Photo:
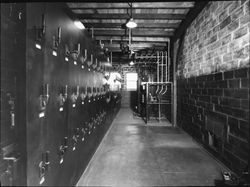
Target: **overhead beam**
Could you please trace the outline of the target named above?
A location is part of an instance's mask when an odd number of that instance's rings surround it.
[[[137,24],[138,26],[136,27],[141,28],[171,28],[175,29],[178,28],[179,24],[180,23],[139,23]],[[104,28],[121,28],[122,23],[84,23],[85,27]]]
[[[152,36],[148,37],[137,37],[133,36],[132,40],[134,41],[143,42],[164,42],[164,43],[169,41],[169,38],[167,37],[150,37]],[[106,40],[119,41],[123,40],[124,41],[129,41],[129,38],[127,37],[110,36],[109,36],[95,36],[95,39],[98,40]]]
[[[185,19],[185,15],[187,14],[133,14],[133,18],[136,20],[137,19],[163,19],[176,20]],[[127,14],[121,14],[115,13],[117,14],[76,14],[79,19],[129,19],[129,15]]]
[[[141,8],[139,9],[152,8],[175,8],[182,9],[191,8],[194,6],[194,2],[136,2],[138,3],[133,3],[133,8]],[[129,3],[98,3],[86,2],[86,1],[83,3],[67,3],[70,8],[75,8],[88,9],[92,8],[105,9],[109,8],[112,9],[125,9],[130,8],[128,4]]]
[[[164,46],[164,47],[168,44],[161,42],[162,43],[158,42],[150,42],[152,43],[146,42],[137,42],[133,40],[131,45],[135,47],[137,46],[146,47],[153,46],[151,45],[158,46]],[[109,46],[116,47],[120,47],[121,41],[121,40],[119,41],[112,41],[112,45],[110,42],[111,41],[106,41],[102,42],[104,41],[101,42],[104,44],[104,47],[111,47]],[[128,42],[127,40],[126,42]]]
[[[132,43],[131,45],[131,49],[135,50],[139,50],[147,48],[161,47],[165,47],[167,45],[158,45],[151,43],[152,44],[146,43]],[[113,43],[111,44],[104,44],[104,48],[108,48],[110,52],[111,51],[121,51],[120,44],[118,43]]]
[[[132,34],[133,38],[135,36],[154,36],[169,37],[173,36],[174,32],[175,31],[171,31],[157,30],[158,31],[152,30],[147,30],[143,31],[137,30],[133,30]],[[98,31],[94,31],[94,36],[124,36],[125,32],[126,31],[120,30],[96,30]]]

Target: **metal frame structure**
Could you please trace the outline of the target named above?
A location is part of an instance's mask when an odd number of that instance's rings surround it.
[[[144,105],[145,109],[145,121],[147,124],[150,119],[150,108],[153,106],[158,105],[158,113],[157,118],[159,122],[164,118],[162,114],[162,107],[168,105],[172,103],[172,89],[173,85],[170,81],[170,58],[169,56],[170,52],[169,50],[170,44],[168,41],[168,51],[161,51],[156,53],[156,56],[150,56],[155,59],[156,58],[157,74],[156,78],[156,82],[140,82],[142,83],[140,84],[145,86],[144,98],[145,95],[145,101]],[[170,101],[169,99],[167,100],[164,98],[169,97],[170,97]],[[151,89],[151,87],[155,87],[155,89]],[[152,90],[156,90],[154,91],[152,93]]]

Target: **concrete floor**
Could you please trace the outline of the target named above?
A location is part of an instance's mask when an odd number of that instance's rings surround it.
[[[127,108],[122,107],[103,140],[77,184],[77,186],[205,186],[215,185],[214,180],[221,179],[221,170],[227,170],[216,161],[202,148],[188,135],[180,129],[167,126],[146,126],[142,120],[133,118],[132,112]]]

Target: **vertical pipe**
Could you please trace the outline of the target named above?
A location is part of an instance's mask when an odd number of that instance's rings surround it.
[[[61,27],[58,27],[58,43],[60,43],[61,39],[61,29],[62,31]]]
[[[170,81],[170,41],[168,41],[168,55],[167,53],[168,59],[168,73],[169,71],[168,81]]]
[[[77,50],[80,54],[80,43],[78,43],[78,46]]]
[[[161,82],[160,80],[161,84],[161,89],[159,93],[160,95],[162,93],[163,89],[163,84],[164,70],[163,72],[164,68],[164,63],[163,65],[164,61],[164,52],[163,51],[159,54],[161,54],[161,73],[162,71],[161,76]]]
[[[46,27],[45,29],[46,25],[45,16],[46,15],[42,14],[42,33],[44,36],[46,29]]]
[[[161,55],[162,61],[162,66],[161,69],[162,67],[162,72],[161,81],[163,84],[164,80],[164,52],[162,50],[162,57]]]
[[[169,81],[168,76],[169,76],[168,65],[168,61],[167,50],[165,53],[165,82],[168,82]],[[167,91],[167,84],[165,84],[165,89],[163,93],[161,94],[164,95]]]
[[[111,67],[112,65],[112,50],[111,52]]]
[[[167,80],[164,82],[168,82],[169,80],[168,75],[169,77],[168,64],[168,59],[167,50],[165,53],[165,70],[166,74],[165,78]]]
[[[156,61],[157,65],[157,81],[156,79],[157,85],[157,89],[155,93],[156,95],[158,93],[159,85],[158,86],[159,78],[159,53],[157,50],[157,63]]]

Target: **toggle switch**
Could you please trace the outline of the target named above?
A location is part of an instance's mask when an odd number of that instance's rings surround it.
[[[82,138],[81,141],[84,141],[85,140],[85,136],[86,132],[83,127],[81,130],[82,134]]]
[[[76,138],[79,139],[80,135],[80,129],[78,128],[76,128]]]
[[[72,139],[73,141],[73,146],[72,150],[75,151],[77,142],[77,138],[76,135],[73,135]]]
[[[46,151],[45,154],[45,163],[47,167],[46,167],[47,169],[50,163],[49,160],[49,156],[50,152],[48,151]]]
[[[64,137],[64,144],[63,145],[65,150],[65,152],[68,147],[67,143],[68,141],[68,137]]]
[[[45,167],[46,168],[44,163],[42,160],[39,164],[39,176],[40,180],[39,183],[40,185],[44,183],[43,182],[45,181],[45,169],[46,171]]]
[[[59,110],[61,113],[64,109],[65,97],[64,99],[63,93],[60,93],[58,97],[58,100]]]
[[[9,107],[10,105],[10,122],[11,120],[10,126],[12,130],[15,126],[15,99],[16,98],[12,97],[11,93],[7,93],[7,97],[9,98],[8,101]]]
[[[44,162],[44,154],[42,154],[42,160],[39,164],[39,179],[40,177],[39,183],[40,185],[44,183],[43,182],[45,181],[45,177],[46,167],[47,169],[46,161],[45,161]],[[45,157],[45,160],[47,159]],[[46,154],[45,156],[46,157]]]
[[[11,117],[11,128],[14,128],[15,126],[15,114],[12,110],[10,113]]]
[[[18,162],[20,158],[20,154],[18,153],[14,154],[16,153],[10,153],[6,155],[4,152],[3,160],[7,161],[7,168],[4,172],[8,177],[11,186],[13,185],[13,181],[15,181],[17,179],[18,175]]]
[[[93,128],[93,123],[91,122],[88,123],[88,127],[89,131],[88,134],[91,134],[92,126]]]
[[[45,112],[47,104],[48,104],[49,98],[49,84],[46,84],[42,86],[42,93],[39,97],[39,118],[41,118],[45,116]]]
[[[60,159],[59,163],[62,164],[64,160],[65,148],[62,144],[59,148],[59,153]]]
[[[78,85],[75,89],[74,88],[70,97],[72,103],[72,107],[75,108],[76,106],[76,101],[79,96],[79,87]]]

